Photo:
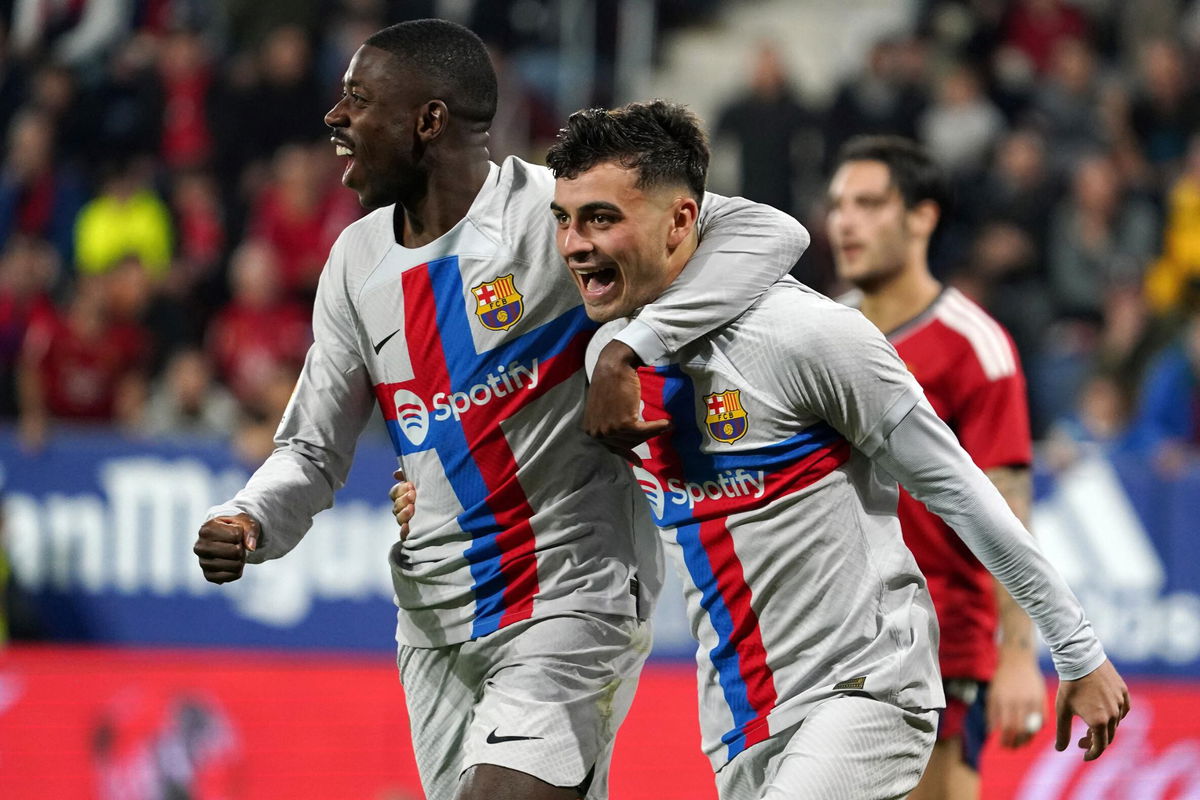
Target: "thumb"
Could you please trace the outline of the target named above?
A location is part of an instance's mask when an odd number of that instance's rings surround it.
[[[652,437],[673,430],[673,424],[669,418],[663,418],[662,419],[648,420],[641,422],[639,426],[642,432],[648,434]]]
[[[1060,696],[1056,705],[1056,714],[1057,718],[1055,748],[1059,752],[1066,750],[1070,741],[1072,714],[1068,704]]]
[[[257,547],[260,536],[260,531],[259,524],[255,521],[251,521],[243,526],[243,538],[245,547],[249,551],[255,551]]]

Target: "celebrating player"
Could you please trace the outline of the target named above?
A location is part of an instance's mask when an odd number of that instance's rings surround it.
[[[930,239],[946,202],[945,179],[929,153],[915,143],[899,137],[860,137],[843,146],[830,187],[828,227],[839,275],[859,289],[852,301],[887,336],[941,418],[950,426],[967,452],[998,489],[1022,523],[1028,527],[1032,496],[1030,466],[1032,455],[1024,379],[1014,345],[1002,327],[956,289],[943,287],[930,273],[927,258]],[[1002,746],[1026,744],[1042,725],[1045,685],[1037,665],[1031,620],[945,523],[902,490],[898,510],[902,534],[927,581],[941,631],[939,659],[948,706],[940,718],[936,745],[923,778],[909,800],[960,800],[979,797],[979,755],[989,729],[997,731]]]
[[[998,493],[931,408],[889,343],[862,315],[791,281],[778,284],[741,317],[641,370],[645,419],[670,422],[674,428],[638,448],[643,467],[634,469],[684,583],[692,632],[697,639],[703,746],[715,770],[721,800],[802,798],[901,798],[916,785],[933,746],[943,695],[936,659],[937,627],[925,582],[903,542],[896,516],[897,479],[955,530],[1039,623],[1059,672],[1058,747],[1065,748],[1073,714],[1089,725],[1081,744],[1089,760],[1102,754],[1129,706],[1128,694],[1076,600]],[[607,323],[589,345],[589,358],[691,267],[709,152],[696,118],[680,107],[659,102],[575,113],[547,158],[557,178],[552,211],[558,223],[558,246],[592,320]]]
[[[389,554],[398,613],[399,663],[422,783],[430,800],[518,797],[534,800],[606,797],[608,755],[650,644],[645,621],[661,579],[652,537],[634,536],[635,528],[648,525],[620,459],[584,433],[584,350],[593,331],[570,279],[557,268],[553,226],[544,211],[554,189],[551,174],[512,157],[499,166],[488,162],[488,130],[496,105],[496,78],[481,40],[462,27],[437,19],[389,27],[369,37],[347,67],[343,96],[326,117],[337,153],[347,159],[343,180],[373,212],[347,228],[334,245],[320,280],[314,312],[314,343],[276,437],[277,450],[228,504],[212,510],[194,547],[208,580],[222,582],[240,578],[244,562],[279,557],[293,548],[345,478],[357,438],[375,404],[381,408],[403,468],[422,494],[422,512]],[[743,201],[712,197],[694,286],[682,286],[646,311],[642,325],[610,352],[615,375],[632,355],[653,358],[734,317],[795,262],[808,241],[802,227],[779,212]],[[636,419],[636,391],[629,407],[613,406],[614,426],[598,415],[592,429],[622,430],[621,419]],[[637,383],[631,369],[616,393]],[[633,438],[656,429],[638,422]],[[709,297],[720,276],[721,298]]]

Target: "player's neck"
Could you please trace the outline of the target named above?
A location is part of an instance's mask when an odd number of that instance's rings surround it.
[[[693,230],[685,240],[676,248],[672,251],[668,259],[666,274],[667,279],[663,287],[664,291],[676,279],[686,266],[691,257],[697,249],[699,241],[697,232]]]
[[[441,237],[457,225],[466,215],[486,181],[490,168],[486,146],[463,151],[448,158],[444,158],[431,169],[420,193],[397,204],[397,214],[394,225],[398,242],[409,248],[421,247]]]
[[[941,291],[942,286],[930,273],[926,265],[922,264],[913,268],[905,269],[888,282],[864,290],[861,312],[886,335],[922,313],[931,305]]]

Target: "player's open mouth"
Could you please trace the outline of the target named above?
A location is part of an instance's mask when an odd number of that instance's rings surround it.
[[[602,295],[616,282],[618,275],[616,268],[608,267],[575,271],[585,298],[596,297]]]
[[[353,148],[345,142],[339,139],[330,137],[335,147],[335,154],[339,157],[347,157],[346,167],[345,167],[342,178],[343,184],[345,184],[347,178],[355,163],[355,156]]]

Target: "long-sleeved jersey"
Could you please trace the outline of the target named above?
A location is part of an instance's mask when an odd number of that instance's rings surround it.
[[[887,336],[920,385],[938,416],[946,421],[975,463],[984,470],[1000,467],[1027,467],[1033,459],[1024,377],[1015,347],[1007,332],[983,310],[953,288],[946,288],[928,309]],[[942,631],[939,658],[944,677],[989,681],[994,673],[997,655],[996,636],[998,617],[993,577],[946,524],[903,490],[900,495],[899,516],[905,540],[927,580]]]
[[[577,290],[558,254],[550,211],[554,180],[547,170],[510,158],[491,172],[463,220],[426,247],[406,248],[394,241],[395,206],[377,210],[347,228],[335,244],[319,284],[314,314],[314,343],[276,437],[277,449],[232,501],[209,514],[245,511],[261,523],[264,538],[251,560],[279,557],[296,544],[345,480],[357,438],[374,406],[381,408],[401,464],[422,497],[407,539],[392,546],[390,561],[398,606],[397,641],[430,648],[476,638],[521,619],[571,610],[646,615],[662,580],[653,537],[634,533],[653,529],[620,461],[582,432],[585,348],[595,328],[584,313]],[[707,195],[702,216],[701,269],[654,306],[624,341],[645,358],[654,358],[736,316],[795,262],[807,244],[807,235],[794,219],[763,206]]]
[[[857,312],[793,283],[772,288],[751,311],[642,373],[644,419],[671,419],[673,430],[642,447],[643,466],[634,470],[684,585],[691,629],[696,639],[703,746],[715,770],[757,742],[802,720],[814,704],[841,692],[863,692],[905,708],[937,708],[944,704],[936,657],[937,626],[925,581],[902,539],[897,518],[897,480],[948,521],[1029,611],[1047,638],[1063,678],[1081,677],[1105,658],[1078,604],[996,492],[922,398],[921,390],[881,333]],[[591,344],[594,353],[622,323],[607,325]]]

